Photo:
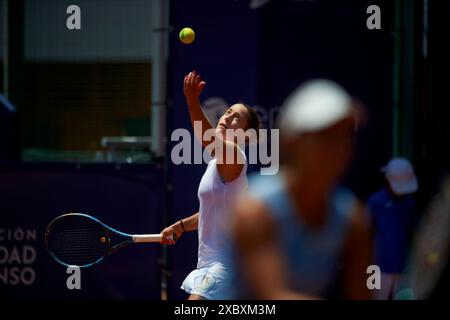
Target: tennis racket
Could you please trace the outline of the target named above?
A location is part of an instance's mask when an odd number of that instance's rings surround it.
[[[121,232],[103,223],[94,217],[80,213],[68,213],[55,218],[48,226],[45,233],[45,239],[46,247],[51,256],[59,263],[65,266],[89,267],[99,263],[107,256],[113,253],[118,249],[134,243],[160,243],[162,239],[162,234],[151,234],[133,235]],[[176,240],[175,234],[171,239]]]
[[[417,299],[425,299],[429,297],[440,278],[446,264],[450,251],[450,179],[447,178],[441,193],[436,196],[431,203],[424,221],[420,229],[416,243],[416,251],[414,256],[412,272],[412,288]]]
[[[405,295],[405,299],[416,299],[420,300],[429,298],[439,281],[448,262],[450,251],[450,176],[444,182],[441,192],[434,197],[429,205],[417,232],[415,239],[409,266],[406,278],[404,282],[407,289],[400,292],[399,299],[403,299],[402,295]]]

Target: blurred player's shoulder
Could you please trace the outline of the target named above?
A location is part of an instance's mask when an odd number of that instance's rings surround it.
[[[363,208],[361,203],[350,189],[342,186],[337,187],[332,196],[332,202],[333,202],[337,212],[342,215],[345,215],[349,217],[361,208]]]
[[[275,182],[272,176],[253,175],[249,177],[249,187],[247,192],[241,194],[235,204],[234,215],[234,220],[233,227],[237,242],[242,246],[254,246],[257,242],[260,243],[269,239],[273,234],[275,225],[272,215],[269,213],[265,199],[274,194],[277,189],[274,184],[266,184],[270,181]]]
[[[359,241],[367,242],[371,234],[371,222],[364,205],[360,200],[355,197],[354,200],[352,209],[349,212],[349,224],[347,238],[352,239],[349,241],[353,242],[359,243]]]
[[[280,193],[283,189],[283,179],[281,174],[271,175],[262,175],[258,173],[250,174],[248,180],[249,182],[249,186],[248,193],[249,191],[249,196],[260,199],[262,198],[266,198],[274,194]]]
[[[247,196],[248,200],[252,199],[258,201],[260,205],[268,215],[274,215],[276,216],[283,215],[289,211],[287,207],[290,203],[287,198],[285,182],[282,175],[279,173],[275,175],[266,175],[254,174],[249,176],[249,182]]]

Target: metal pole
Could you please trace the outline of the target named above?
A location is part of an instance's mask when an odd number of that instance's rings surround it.
[[[405,2],[404,19],[405,39],[404,58],[405,60],[403,76],[404,96],[404,100],[402,116],[403,127],[402,134],[402,155],[412,160],[413,147],[412,145],[413,135],[413,118],[416,101],[415,100],[416,91],[415,90],[415,59],[416,55],[415,53],[416,49],[415,44],[416,31],[415,16],[416,12],[415,8],[417,1],[413,0],[409,0]]]
[[[21,144],[20,113],[23,112],[25,94],[24,89],[25,84],[24,80],[25,64],[25,24],[24,20],[25,14],[25,0],[4,0],[4,20],[3,31],[4,51],[4,71],[3,75],[4,79],[4,85],[3,89],[5,98],[11,102],[17,112],[14,116],[13,134],[12,139],[11,159],[16,160],[20,160],[21,156]]]
[[[8,78],[9,70],[9,57],[8,53],[9,45],[9,36],[8,38],[9,28],[8,14],[9,8],[8,10],[9,4],[9,0],[4,0],[3,25],[3,61],[3,92],[6,99],[9,99],[9,76]]]
[[[163,226],[167,226],[168,220],[169,205],[168,196],[170,192],[168,182],[168,157],[165,157],[166,145],[167,140],[166,135],[167,91],[166,87],[167,83],[167,72],[166,63],[168,55],[169,16],[169,1],[165,0],[152,0],[152,7],[153,29],[152,74],[152,97],[151,120],[151,149],[155,157],[157,162],[162,168],[165,185],[164,196],[162,199],[163,204],[162,213],[162,220]],[[168,251],[167,246],[163,246],[160,261],[161,274],[160,285],[160,294],[161,300],[168,300],[168,279],[170,275],[168,268]]]
[[[392,148],[392,152],[393,156],[403,156],[411,159],[413,154],[413,119],[416,102],[415,100],[416,92],[416,81],[415,77],[416,73],[416,25],[415,27],[417,1],[413,0],[395,0],[394,58],[393,83],[393,114],[392,137],[393,141]]]
[[[392,134],[392,155],[397,157],[400,153],[399,147],[400,143],[399,140],[400,124],[399,115],[400,111],[401,99],[401,67],[402,45],[402,14],[403,7],[402,6],[402,0],[395,0],[394,35],[394,55],[393,78],[393,91]]]
[[[152,97],[151,120],[151,137],[152,141],[151,149],[157,158],[163,157],[165,154],[166,132],[166,89],[166,81],[167,77],[166,72],[167,50],[168,44],[168,0],[152,0],[153,39],[152,74]]]
[[[430,0],[423,0],[423,21],[422,40],[422,57],[427,60],[428,54],[428,27],[429,23],[428,19],[429,1]]]

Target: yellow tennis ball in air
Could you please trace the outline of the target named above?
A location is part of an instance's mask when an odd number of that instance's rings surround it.
[[[433,252],[429,254],[427,258],[428,262],[429,265],[433,266],[437,264],[439,260],[439,255],[435,252]]]
[[[192,43],[195,39],[195,34],[194,30],[188,27],[185,27],[180,31],[179,36],[180,41],[184,43],[184,44],[188,44]]]

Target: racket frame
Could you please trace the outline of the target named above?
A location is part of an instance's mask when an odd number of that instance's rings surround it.
[[[47,227],[45,233],[45,245],[47,250],[55,261],[67,267],[75,266],[66,263],[59,259],[50,249],[48,245],[48,238],[53,226],[55,222],[66,217],[71,216],[81,216],[86,218],[92,220],[100,225],[104,229],[107,236],[106,240],[109,248],[105,254],[95,261],[91,263],[74,267],[85,268],[90,267],[103,261],[105,257],[113,253],[119,249],[133,243],[160,243],[162,239],[162,234],[138,234],[134,235],[122,232],[114,228],[107,225],[98,219],[90,215],[82,213],[67,213],[57,217],[50,222]],[[111,236],[115,234],[126,239],[119,242],[113,246],[111,246]],[[175,240],[175,235],[171,240]]]

